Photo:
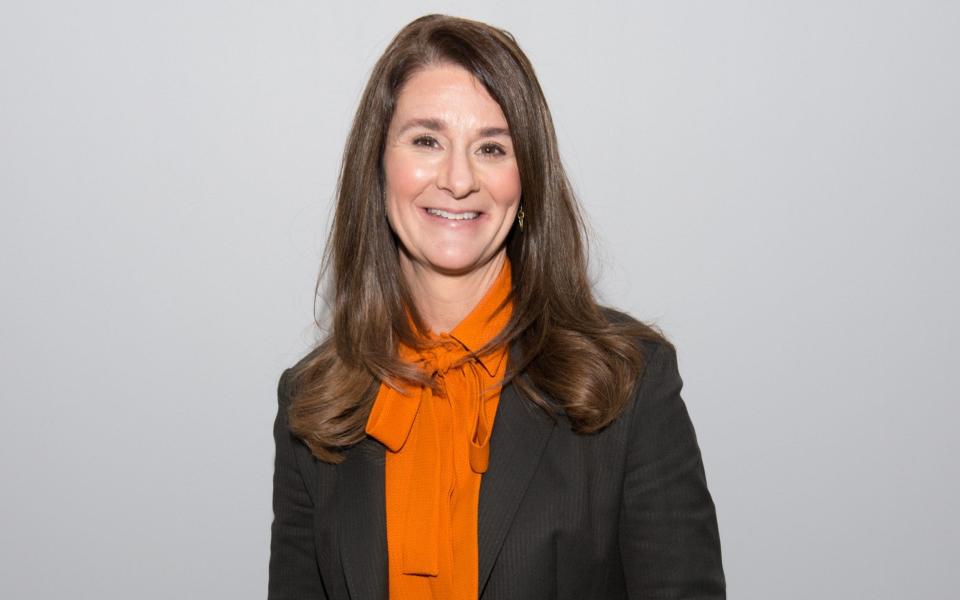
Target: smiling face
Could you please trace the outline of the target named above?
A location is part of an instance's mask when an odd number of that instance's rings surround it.
[[[506,119],[500,107],[476,78],[460,66],[439,65],[416,71],[400,91],[387,135],[383,159],[386,187],[386,207],[389,224],[401,242],[400,260],[404,269],[423,269],[448,275],[460,275],[475,272],[505,250],[504,242],[514,221],[521,196],[520,178]]]

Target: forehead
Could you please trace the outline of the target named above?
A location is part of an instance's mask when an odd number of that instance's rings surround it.
[[[418,117],[442,118],[447,117],[458,118],[471,117],[475,120],[482,120],[484,125],[506,125],[506,120],[499,105],[492,97],[480,81],[464,68],[456,65],[443,64],[424,68],[414,72],[401,89],[397,99],[394,120],[399,118]]]

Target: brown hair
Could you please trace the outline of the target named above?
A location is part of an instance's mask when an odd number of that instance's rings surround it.
[[[472,73],[500,105],[510,129],[520,176],[525,219],[523,231],[514,226],[505,242],[512,269],[512,320],[480,353],[500,344],[518,344],[520,352],[513,358],[505,382],[513,381],[520,393],[552,415],[564,413],[578,433],[596,432],[615,419],[626,405],[645,363],[639,340],[667,341],[654,327],[598,306],[588,282],[584,224],[560,159],[550,112],[531,64],[509,33],[476,21],[433,14],[412,21],[397,34],[375,66],[363,94],[346,145],[339,177],[336,209],[316,291],[328,277],[331,315],[328,336],[292,369],[290,429],[307,444],[318,459],[336,463],[343,459],[340,451],[364,439],[365,424],[381,381],[398,379],[430,385],[424,375],[397,357],[397,342],[418,346],[417,331],[426,331],[400,272],[397,242],[386,219],[382,157],[386,135],[401,88],[416,70],[450,62]],[[407,309],[412,317],[414,328],[407,321]]]

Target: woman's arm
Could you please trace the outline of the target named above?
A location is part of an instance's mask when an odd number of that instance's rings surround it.
[[[278,387],[278,411],[274,426],[274,437],[276,446],[275,465],[273,484],[273,503],[274,517],[271,530],[271,552],[269,568],[268,600],[326,600],[327,596],[324,590],[318,569],[313,530],[313,503],[298,466],[295,445],[299,443],[289,431],[287,424],[287,408],[289,404],[288,370],[281,376]]]
[[[680,393],[682,386],[675,351],[669,346],[659,345],[650,357],[631,412],[631,430],[626,465],[620,525],[620,541],[629,599],[681,599],[716,600],[725,598],[725,585],[715,508],[707,487],[701,456],[693,428]]]

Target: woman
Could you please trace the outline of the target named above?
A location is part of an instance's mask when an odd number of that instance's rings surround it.
[[[549,110],[530,64],[509,33],[475,22],[432,14],[412,22],[399,33],[377,63],[362,98],[345,150],[335,216],[325,261],[333,296],[330,336],[279,379],[269,598],[573,598],[724,598],[724,585],[716,520],[695,436],[679,392],[682,385],[673,348],[655,329],[596,303],[588,281],[581,220],[561,163]]]

